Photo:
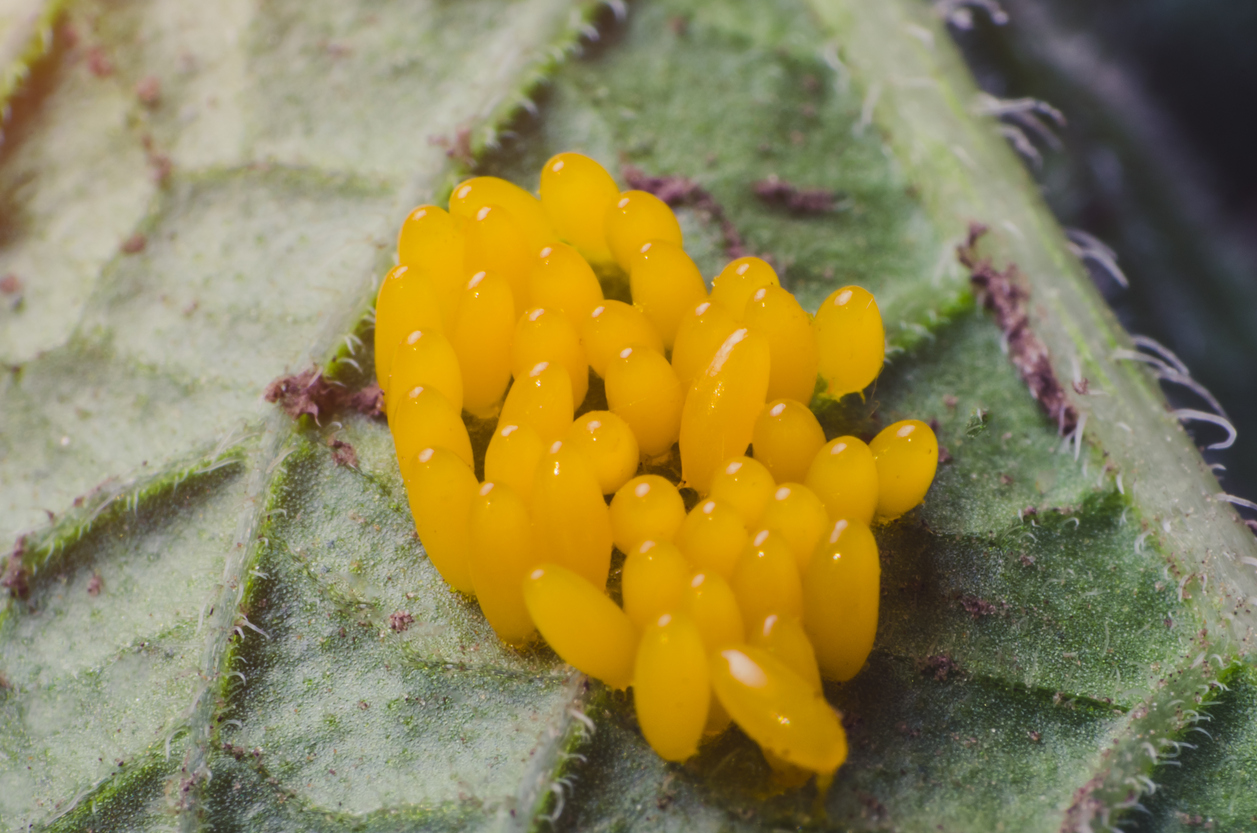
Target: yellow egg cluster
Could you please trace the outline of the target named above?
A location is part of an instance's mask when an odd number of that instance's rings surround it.
[[[702,739],[734,722],[760,744],[772,766],[831,775],[847,756],[839,718],[822,696],[821,679],[848,680],[862,667],[872,647],[878,616],[880,566],[870,523],[896,518],[922,501],[935,473],[938,448],[931,428],[911,419],[887,427],[868,445],[852,435],[829,440],[808,406],[820,376],[832,397],[864,390],[884,364],[884,335],[879,310],[871,294],[855,285],[838,289],[810,316],[759,257],[739,257],[714,278],[712,292],[683,248],[680,224],[669,207],[649,192],[621,190],[598,162],[567,152],[548,160],[541,173],[539,197],[493,176],[470,179],[453,189],[448,212],[430,204],[411,211],[399,232],[398,261],[378,292],[375,328],[376,371],[417,531],[433,564],[455,590],[476,597],[488,621],[506,643],[523,647],[540,635],[569,664],[615,688],[632,687],[642,734],[662,757],[677,762],[694,755]],[[700,497],[688,513],[677,484],[655,474],[637,475],[641,462],[669,457],[678,444],[683,483]],[[498,422],[483,461],[485,482],[478,482],[464,412]],[[607,299],[595,269],[628,274],[633,304]],[[614,547],[624,553],[621,608],[605,593]],[[604,383],[608,410],[581,412],[592,370]]]

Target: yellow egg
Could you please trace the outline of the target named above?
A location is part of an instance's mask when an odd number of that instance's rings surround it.
[[[644,347],[662,355],[664,348],[660,336],[640,308],[619,301],[607,300],[596,306],[582,322],[580,327],[581,339],[590,365],[599,376],[605,379],[608,365],[626,347]]]
[[[464,273],[485,271],[502,276],[510,284],[516,309],[521,309],[526,305],[529,295],[528,280],[533,264],[529,242],[520,226],[508,210],[496,205],[485,205],[471,215],[465,228]]]
[[[878,474],[878,495],[877,515],[886,520],[893,520],[921,503],[935,476],[938,460],[938,446],[936,437],[929,425],[918,420],[905,420],[893,424],[882,430],[868,446],[875,460]]]
[[[523,591],[524,577],[539,563],[533,547],[530,517],[524,501],[507,486],[489,481],[481,485],[471,506],[469,518],[469,564],[471,579],[479,605],[487,620],[501,639],[511,645],[524,646],[536,630],[524,602]]]
[[[685,400],[680,427],[680,446],[684,484],[705,495],[718,466],[729,458],[745,454],[752,438],[754,423],[765,401],[770,369],[769,346],[763,338],[741,327],[725,340],[708,366],[695,379]]]
[[[625,421],[610,411],[590,411],[578,418],[570,425],[563,438],[565,444],[582,455],[592,469],[604,495],[616,493],[636,472],[640,458],[638,443],[631,429]]]
[[[596,275],[584,258],[573,247],[560,243],[551,243],[540,249],[538,257],[534,259],[533,266],[528,279],[529,305],[563,312],[575,326],[580,326],[596,307],[602,304],[604,300],[602,288]]]
[[[730,582],[731,587],[747,622],[760,622],[771,613],[797,618],[802,615],[802,589],[794,553],[781,534],[768,530],[759,530],[737,561]]]
[[[621,193],[619,199],[608,207],[604,221],[607,244],[614,259],[626,273],[631,269],[633,259],[645,243],[652,240],[664,240],[680,246],[683,242],[680,226],[671,208],[654,195],[643,191],[632,190]]]
[[[671,363],[679,381],[687,389],[695,377],[707,367],[725,340],[739,328],[738,319],[717,301],[706,300],[691,308],[680,320],[671,355]]]
[[[730,577],[749,540],[742,517],[734,507],[718,499],[708,499],[701,502],[690,511],[676,533],[674,541],[694,568],[713,572],[726,580]]]
[[[667,360],[656,350],[626,346],[609,364],[606,370],[605,389],[609,408],[629,425],[637,439],[641,453],[648,458],[655,458],[668,453],[679,437],[682,411],[686,397]]]
[[[441,309],[443,320],[447,326],[452,324],[458,301],[470,270],[466,270],[463,263],[464,237],[459,225],[462,221],[452,218],[442,209],[433,205],[421,205],[410,212],[403,223],[399,234],[397,255],[399,265],[408,267],[409,271],[427,275],[431,282]],[[404,331],[421,328],[423,324],[415,324]]]
[[[456,223],[445,210],[437,206],[424,204],[412,209],[401,225],[397,245],[397,260],[399,264],[415,267],[423,271],[462,273],[462,239]]]
[[[428,447],[403,462],[402,473],[417,533],[429,559],[447,583],[457,591],[468,594],[474,594],[469,562],[469,522],[471,506],[480,487],[469,465],[456,454],[444,448]]]
[[[527,505],[531,503],[533,485],[539,464],[547,448],[534,428],[524,425],[513,424],[500,422],[491,439],[485,455],[484,468],[485,479],[509,487]]]
[[[450,450],[469,466],[473,465],[472,449],[468,432],[459,412],[436,388],[417,386],[400,399],[390,421],[390,427],[400,467],[426,447],[439,447]]]
[[[764,336],[770,346],[771,366],[767,397],[771,400],[783,398],[809,403],[816,387],[819,362],[819,352],[810,317],[790,292],[778,287],[768,286],[755,290],[745,309],[742,320],[747,328]]]
[[[430,276],[403,265],[394,267],[383,280],[376,301],[374,344],[376,379],[382,391],[387,393],[394,353],[403,339],[413,330],[445,331],[445,322]]]
[[[829,516],[821,499],[811,490],[799,483],[785,483],[778,486],[765,509],[760,522],[763,527],[780,533],[790,546],[795,555],[797,567],[801,577],[805,572],[813,554],[823,535],[829,531]]]
[[[644,629],[662,615],[679,609],[692,574],[690,566],[675,545],[665,541],[645,540],[629,551],[622,570],[622,594],[624,611],[637,628]]]
[[[632,479],[617,491],[610,505],[610,514],[614,545],[627,554],[643,541],[671,542],[686,516],[683,500],[675,486],[669,481],[657,475],[642,475]]]
[[[498,205],[510,212],[529,242],[529,251],[536,251],[555,240],[555,232],[539,200],[519,186],[500,178],[487,176],[469,179],[461,183],[453,189],[450,199],[450,215],[470,221],[481,208],[490,205]]]
[[[540,634],[557,654],[570,665],[613,688],[624,689],[632,683],[638,638],[636,630],[625,613],[598,587],[579,574],[559,564],[545,563],[533,570],[524,580],[523,592],[528,611]]]
[[[391,417],[396,410],[396,406],[408,392],[418,386],[429,387],[438,391],[448,400],[455,410],[461,413],[463,402],[463,383],[457,356],[448,340],[441,332],[434,330],[415,330],[402,340],[395,352],[386,395],[386,412]],[[395,381],[397,385],[396,395],[387,395]]]
[[[509,285],[503,277],[479,271],[470,280],[463,294],[449,339],[458,357],[463,378],[464,408],[483,419],[495,414],[511,378],[511,349],[516,317],[513,296]]]
[[[540,196],[541,202],[558,236],[570,243],[590,261],[601,263],[611,263],[612,257],[606,243],[605,224],[607,213],[620,196],[619,189],[610,174],[596,161],[579,153],[567,152],[552,157],[543,166],[540,181]]]
[[[612,543],[609,513],[596,477],[581,455],[557,441],[544,454],[537,468],[532,491],[531,508],[537,552],[547,558],[579,574],[598,588],[605,587],[610,565]]]
[[[745,256],[730,262],[713,281],[712,300],[719,302],[737,316],[741,316],[755,291],[765,286],[780,287],[780,281],[773,267],[759,257]]]
[[[847,393],[863,391],[880,374],[884,361],[885,338],[882,320],[875,300],[869,292],[857,286],[848,286],[835,291],[821,305],[815,317],[814,328],[820,353],[819,372],[826,381],[830,396],[839,397]]]
[[[818,694],[822,693],[821,677],[814,650],[800,621],[794,617],[770,614],[761,620],[759,624],[751,629],[748,641],[750,645],[765,651],[807,681],[811,689]]]
[[[744,621],[733,592],[726,580],[716,573],[708,571],[699,571],[692,575],[684,593],[680,609],[694,621],[699,630],[708,654],[728,646],[740,644],[745,640]]]
[[[871,523],[878,500],[879,482],[875,460],[867,445],[857,438],[844,435],[824,445],[815,457],[804,482],[822,501],[831,520],[842,518],[857,520],[866,525]]]
[[[643,631],[636,658],[633,683],[635,712],[644,736],[653,749],[665,760],[681,762],[695,755],[708,717],[708,709],[712,696],[707,655],[699,630],[693,621],[682,613],[665,613]]]
[[[709,496],[727,503],[737,510],[748,530],[757,529],[764,510],[771,498],[775,489],[773,477],[764,465],[749,457],[739,456],[724,463],[716,472],[712,479]]]
[[[761,462],[770,471],[777,482],[802,482],[818,452],[825,443],[824,432],[814,414],[805,404],[791,400],[779,399],[766,405],[759,415],[753,428],[752,439],[755,459]]]
[[[666,348],[672,349],[683,316],[706,297],[707,291],[700,271],[680,245],[662,240],[652,240],[643,244],[631,264],[630,287],[634,304],[642,309],[659,334]]]
[[[577,407],[584,401],[588,388],[588,364],[575,327],[561,311],[550,311],[541,307],[534,307],[523,314],[516,326],[512,347],[512,373],[516,379],[522,378],[539,362],[551,362],[562,366],[568,373],[572,388],[573,405]]]
[[[573,407],[571,385],[567,372],[562,366],[540,361],[524,376],[515,380],[508,393],[498,421],[507,424],[527,425],[536,431],[544,444],[555,442],[563,437],[573,420]]]
[[[845,761],[847,754],[846,738],[837,714],[820,695],[810,688],[807,681],[773,656],[758,648],[744,646],[725,648],[711,659],[713,689],[720,701],[740,728],[766,751],[788,763],[824,775],[832,774]]]
[[[804,627],[816,652],[816,657],[823,676],[840,681],[851,679],[863,666],[873,646],[877,625],[880,596],[880,564],[876,543],[867,526],[855,520],[838,519],[816,551],[803,580]]]

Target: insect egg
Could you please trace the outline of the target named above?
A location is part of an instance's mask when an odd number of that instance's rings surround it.
[[[623,270],[630,271],[634,258],[644,244],[652,240],[662,240],[681,246],[683,241],[680,226],[670,207],[654,195],[644,191],[630,190],[622,193],[619,199],[608,207],[605,222],[606,241],[612,255]]]
[[[683,500],[675,486],[669,481],[657,475],[641,475],[629,481],[617,491],[610,505],[610,515],[615,546],[625,553],[631,552],[635,546],[646,540],[671,542],[686,516]]]
[[[838,397],[848,393],[861,391],[879,376],[884,360],[885,338],[882,320],[876,302],[870,293],[858,286],[848,286],[835,291],[821,305],[816,315],[814,326],[820,353],[819,373],[826,381],[831,396]]]
[[[850,436],[843,436],[829,442],[820,449],[809,469],[805,483],[823,502],[831,519],[848,518],[867,524],[871,522],[878,501],[878,480],[876,464],[869,448],[860,439]]]
[[[738,559],[730,581],[730,585],[746,620],[753,623],[762,621],[766,615],[775,614],[798,618],[802,613],[802,590],[794,553],[780,534],[769,530],[759,530]]]
[[[734,507],[720,500],[710,498],[701,502],[690,511],[676,533],[675,542],[692,566],[715,573],[726,579],[730,577],[749,540],[742,517]]]
[[[532,263],[531,248],[523,232],[510,212],[498,205],[486,205],[477,210],[468,221],[465,231],[464,269],[469,273],[484,271],[493,272],[505,278],[510,284],[516,308],[523,308],[528,298],[527,282]]]
[[[612,545],[609,513],[596,477],[581,455],[561,442],[554,442],[543,456],[536,470],[532,491],[531,510],[537,552],[573,571],[600,588],[605,586],[610,565]]]
[[[509,487],[526,505],[531,503],[533,485],[537,469],[546,447],[536,430],[526,425],[504,424],[500,420],[487,448],[484,461],[484,479]]]
[[[786,398],[805,403],[810,402],[817,383],[819,352],[811,320],[791,293],[777,286],[766,286],[755,290],[743,313],[743,322],[751,331],[761,333],[770,345],[771,367],[767,398],[772,399]]]
[[[389,387],[386,391],[386,411],[390,419],[395,412],[397,404],[402,401],[406,393],[418,386],[430,387],[440,392],[450,403],[456,411],[461,412],[463,401],[463,383],[457,356],[447,338],[436,330],[415,330],[406,336],[396,348],[393,363],[390,370]],[[387,394],[395,382],[397,386],[396,396]]]
[[[605,224],[607,213],[620,196],[619,190],[611,176],[598,162],[582,154],[569,152],[559,154],[548,160],[542,168],[540,180],[540,196],[541,202],[558,236],[568,241],[590,261],[598,263],[612,263],[612,257],[606,243]]]
[[[531,269],[528,280],[528,304],[533,307],[540,307],[563,312],[575,326],[580,326],[595,308],[603,303],[603,291],[596,275],[590,266],[574,248],[561,243],[551,243],[540,249]]]
[[[497,205],[509,211],[529,242],[529,250],[535,251],[555,240],[555,233],[539,200],[519,186],[500,178],[487,176],[469,179],[461,183],[453,189],[450,199],[450,215],[470,222],[479,210],[489,205]]]
[[[749,530],[758,528],[761,516],[775,489],[772,476],[764,465],[751,458],[742,456],[734,458],[724,463],[713,476],[709,496],[732,505],[741,515],[745,527]]]
[[[400,264],[389,271],[383,281],[377,297],[374,342],[377,383],[386,394],[390,384],[391,368],[394,354],[400,342],[411,332],[416,330],[443,331],[445,326],[436,292],[428,275]]]
[[[622,590],[624,611],[638,629],[644,629],[661,615],[678,609],[693,571],[677,547],[669,542],[646,540],[632,549],[625,560],[622,573]]]
[[[600,377],[606,378],[608,365],[625,347],[644,347],[662,355],[664,350],[663,343],[657,331],[639,307],[613,300],[607,300],[596,306],[583,321],[580,330],[582,342],[590,365]]]
[[[744,621],[733,592],[726,580],[718,574],[708,571],[699,571],[691,576],[690,581],[683,594],[681,610],[693,619],[699,630],[706,648],[709,653],[731,645],[737,645],[745,640]]]
[[[640,456],[637,440],[628,424],[614,413],[606,411],[591,411],[578,418],[570,425],[563,438],[565,443],[584,457],[596,476],[603,494],[614,494],[634,475],[638,467]]]
[[[502,422],[529,426],[535,429],[544,443],[551,443],[561,438],[572,423],[573,407],[571,384],[566,370],[558,364],[540,362],[530,369],[526,376],[516,379],[508,393],[499,418]]]
[[[695,376],[705,369],[726,339],[738,329],[737,319],[724,305],[714,300],[704,300],[685,313],[680,320],[671,355],[672,365],[678,379],[687,389]]]
[[[557,564],[548,563],[536,568],[525,578],[523,592],[527,609],[537,629],[558,655],[574,667],[614,688],[623,689],[631,684],[637,648],[637,633],[628,617],[600,588],[581,575]]]
[[[879,602],[880,564],[876,544],[867,526],[856,520],[838,519],[816,550],[803,580],[804,627],[814,647],[821,672],[827,678],[844,681],[854,676],[864,664],[872,648],[877,626]]]
[[[571,383],[573,404],[578,408],[585,398],[588,388],[588,364],[575,327],[561,311],[550,311],[542,307],[534,307],[523,314],[516,326],[512,344],[512,374],[517,379],[526,376],[530,369],[540,362],[554,362],[566,369]]]
[[[705,647],[696,624],[682,613],[664,613],[644,630],[637,651],[633,681],[635,710],[643,735],[654,750],[666,760],[681,762],[696,754],[707,718],[711,698],[710,674]]]
[[[630,426],[637,439],[642,454],[649,458],[658,457],[668,452],[679,437],[682,411],[685,400],[685,393],[666,359],[658,351],[627,346],[608,364],[605,388],[609,408]]]
[[[516,320],[514,300],[510,287],[504,278],[487,272],[479,272],[471,277],[463,294],[449,339],[458,357],[463,379],[465,408],[477,416],[485,417],[493,415],[511,379],[511,344]]]
[[[808,471],[817,453],[825,443],[824,433],[816,417],[806,405],[793,400],[779,399],[767,404],[756,420],[752,434],[754,457],[768,469],[777,482],[803,482]]]
[[[409,460],[422,449],[431,446],[447,449],[458,456],[468,466],[473,465],[473,453],[468,433],[459,411],[434,387],[416,386],[401,397],[394,412],[390,425],[399,466]]]
[[[773,267],[759,257],[745,256],[730,262],[713,281],[712,300],[719,302],[736,315],[740,317],[755,291],[765,286],[780,287],[780,281]]]
[[[720,701],[740,728],[764,748],[788,763],[822,774],[833,773],[846,760],[847,748],[845,734],[835,712],[801,677],[784,664],[763,650],[748,646],[725,648],[711,658],[712,685]]]
[[[631,266],[630,283],[633,302],[641,308],[657,330],[666,348],[672,349],[683,314],[705,298],[707,293],[701,273],[679,244],[661,240],[651,240],[642,245]]]
[[[777,487],[762,516],[761,523],[764,528],[774,530],[784,538],[794,552],[799,573],[803,575],[822,536],[828,531],[829,519],[824,503],[807,487],[798,483],[785,483]]]
[[[882,430],[869,445],[878,470],[879,493],[877,514],[884,519],[893,520],[921,503],[933,480],[938,464],[938,443],[933,431],[928,424],[917,420],[905,420],[893,424]]]
[[[795,617],[769,614],[750,630],[749,644],[763,650],[781,662],[807,681],[812,690],[818,694],[822,693],[821,677],[814,650],[799,620]]]
[[[406,461],[402,468],[409,503],[417,532],[430,561],[449,585],[461,593],[474,594],[469,561],[469,523],[471,507],[480,487],[469,465],[448,449],[428,447]]]
[[[703,495],[710,489],[711,479],[720,463],[734,456],[744,454],[751,441],[754,423],[764,403],[769,379],[769,347],[761,337],[741,327],[725,340],[708,366],[695,379],[685,400],[680,429],[680,446],[683,478],[685,483]]]
[[[525,502],[506,485],[487,482],[481,485],[471,506],[469,517],[469,571],[479,606],[496,633],[508,644],[519,646],[525,645],[536,631],[523,599],[523,579],[536,564],[531,529],[531,522]]]

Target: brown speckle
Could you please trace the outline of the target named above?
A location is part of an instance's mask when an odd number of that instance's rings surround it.
[[[263,394],[266,401],[279,404],[294,420],[307,413],[317,420],[321,413],[349,406],[367,416],[381,415],[382,395],[378,386],[373,383],[358,391],[351,393],[341,386],[333,384],[324,378],[321,369],[316,366],[299,374],[280,377],[269,384]]]
[[[103,586],[103,581],[101,577],[98,573],[94,573],[88,583],[87,592],[89,595],[94,597],[99,595]]]
[[[1048,349],[1030,327],[1028,309],[1029,295],[1016,264],[1011,264],[1002,272],[995,269],[989,259],[978,259],[977,243],[988,230],[984,225],[972,223],[966,242],[957,248],[957,258],[971,273],[971,282],[980,301],[993,314],[1008,343],[1008,355],[1035,399],[1057,424],[1060,433],[1073,432],[1078,420],[1078,412],[1068,400],[1052,366]]]
[[[388,616],[389,627],[395,632],[401,633],[406,631],[413,622],[414,618],[412,614],[406,611],[396,611]]]
[[[160,79],[152,75],[148,75],[141,79],[136,85],[135,92],[138,99],[144,106],[151,108],[157,106],[160,101],[162,92]]]
[[[688,32],[690,21],[690,16],[678,14],[669,18],[668,25],[673,34],[679,37],[684,37]]]
[[[1039,731],[1032,730],[1028,732],[1029,739],[1033,742],[1038,743],[1041,741],[1042,735]]]
[[[11,596],[15,598],[26,599],[29,595],[29,580],[30,573],[23,562],[26,538],[23,536],[18,538],[13,550],[9,554],[3,575],[0,579],[0,586],[8,589]]]
[[[361,710],[365,710],[369,709],[369,704],[365,701],[358,701],[358,706]]]
[[[999,612],[999,606],[995,603],[970,595],[963,595],[959,597],[959,602],[961,606],[972,618],[977,619]],[[1002,607],[1008,607],[1004,603]]]
[[[126,254],[136,254],[145,250],[147,244],[147,240],[146,236],[140,233],[135,233],[125,240],[121,247],[121,251]]]
[[[15,274],[9,273],[0,278],[0,293],[8,295],[15,295],[21,292],[24,287],[22,280]]]
[[[827,213],[835,210],[837,195],[828,189],[805,189],[781,180],[775,175],[771,175],[766,179],[754,183],[753,188],[755,195],[765,203],[784,208],[792,213],[802,215]]]
[[[915,662],[918,672],[925,676],[932,676],[936,681],[945,682],[950,674],[958,672],[959,668],[949,655],[942,654],[938,655],[930,655]]]
[[[999,476],[999,480],[1000,484],[1004,486],[1008,486],[1012,484],[1013,480],[1011,476],[1005,473],[1001,473]]]
[[[453,140],[445,136],[431,136],[427,139],[429,144],[444,148],[448,158],[466,167],[470,167],[475,161],[471,143],[472,137],[471,129],[467,127],[462,127],[457,129]]]
[[[953,459],[952,455],[945,446],[940,445],[938,453],[938,463],[943,464],[950,463]]]
[[[332,458],[337,465],[343,466],[356,469],[358,466],[358,461],[354,447],[350,443],[334,438],[328,438],[328,445],[332,450]]]
[[[90,72],[95,76],[99,78],[103,78],[111,75],[114,71],[114,66],[101,47],[95,46],[89,49],[87,55],[87,64]]]
[[[1028,567],[1033,566],[1036,560],[1035,557],[1026,553],[1022,553],[1019,557],[1019,561],[1023,567]]]

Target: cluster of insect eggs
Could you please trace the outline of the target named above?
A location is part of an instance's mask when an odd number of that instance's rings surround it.
[[[873,295],[856,285],[838,289],[810,316],[759,257],[739,257],[715,277],[711,291],[682,246],[682,231],[672,209],[649,192],[621,190],[597,161],[565,152],[544,164],[538,198],[502,178],[476,177],[453,189],[448,211],[428,204],[411,211],[399,233],[398,264],[383,281],[376,305],[376,371],[417,531],[431,561],[454,590],[473,596],[502,640],[520,647],[541,636],[567,663],[615,688],[631,687],[642,734],[662,758],[682,762],[732,720],[760,744],[773,766],[830,776],[847,756],[842,724],[821,693],[821,679],[848,680],[862,667],[874,642],[881,570],[870,524],[896,518],[922,501],[936,471],[938,447],[930,427],[913,419],[889,425],[868,444],[851,435],[828,440],[809,406],[819,379],[833,398],[865,389],[884,365],[884,331]],[[688,513],[678,485],[656,474],[636,475],[642,462],[669,458],[679,446],[682,484],[700,496]],[[463,412],[497,421],[479,480]],[[632,303],[606,299],[595,268],[628,274]],[[614,545],[624,553],[621,607],[605,593]],[[593,371],[605,386],[607,409],[580,413]]]

